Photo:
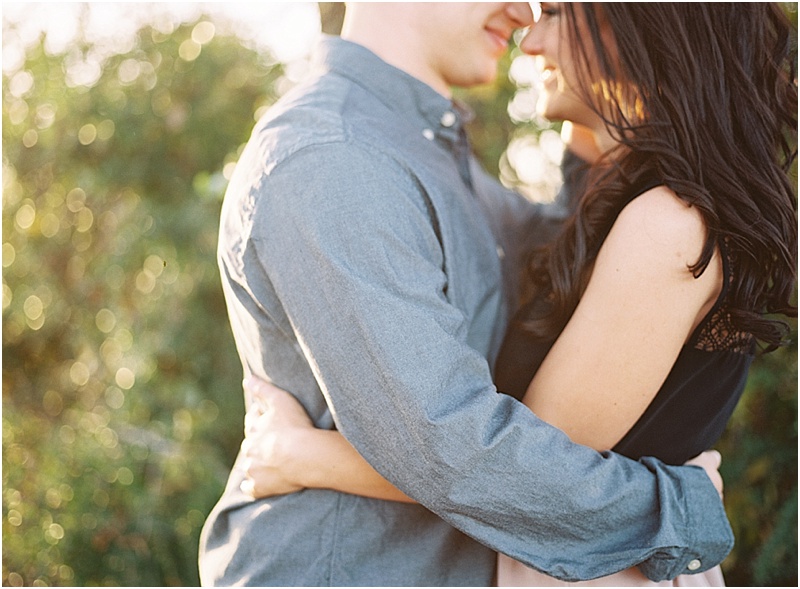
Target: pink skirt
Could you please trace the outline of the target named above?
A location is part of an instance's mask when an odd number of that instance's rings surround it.
[[[582,587],[725,587],[725,582],[719,565],[703,573],[687,575],[682,575],[671,581],[654,582],[649,580],[636,568],[627,569],[618,573],[589,581],[575,582],[564,582],[530,568],[502,554],[498,554],[497,585],[501,587],[565,587],[569,586]]]

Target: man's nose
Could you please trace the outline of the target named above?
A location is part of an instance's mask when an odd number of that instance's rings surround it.
[[[516,28],[523,28],[529,26],[533,23],[533,15],[530,3],[522,2],[511,2],[507,4],[506,13],[507,17],[511,19],[514,23]]]

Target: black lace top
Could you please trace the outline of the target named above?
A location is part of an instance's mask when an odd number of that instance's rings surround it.
[[[699,325],[682,349],[666,380],[644,413],[613,450],[634,459],[644,456],[653,456],[669,464],[682,464],[715,444],[721,435],[743,391],[756,345],[751,335],[737,331],[732,325],[726,306],[727,295],[732,276],[731,261],[726,249],[722,247],[724,286],[715,305]],[[555,340],[544,341],[527,332],[519,323],[530,316],[536,300],[521,308],[509,327],[495,367],[495,379],[499,391],[521,399],[529,384]]]

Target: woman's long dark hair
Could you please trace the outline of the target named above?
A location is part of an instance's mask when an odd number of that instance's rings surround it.
[[[623,3],[563,4],[562,12],[576,64],[584,79],[602,83],[580,89],[622,145],[610,154],[607,166],[600,167],[577,211],[555,243],[532,256],[529,275],[534,289],[548,301],[544,314],[530,319],[526,326],[542,337],[556,337],[571,316],[587,285],[595,257],[618,214],[644,180],[654,180],[672,189],[680,198],[700,210],[708,235],[699,258],[690,269],[697,277],[706,269],[717,247],[723,247],[735,270],[725,304],[734,328],[754,336],[772,349],[785,338],[785,324],[765,316],[774,313],[797,316],[791,300],[796,277],[797,228],[796,199],[788,173],[797,153],[797,91],[795,54],[787,18],[779,5],[758,3]],[[607,32],[612,33],[614,48],[606,46]],[[597,92],[605,93],[601,104]]]

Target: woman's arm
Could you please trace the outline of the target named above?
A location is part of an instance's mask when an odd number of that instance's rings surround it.
[[[414,502],[379,474],[339,432],[315,428],[301,404],[291,394],[260,380],[252,377],[245,380],[244,386],[253,399],[245,419],[245,439],[243,449],[246,458],[245,469],[248,477],[242,485],[243,491],[256,498],[293,492],[305,488],[325,488],[380,499],[407,502]]]
[[[600,251],[589,284],[573,316],[534,377],[523,402],[544,420],[562,429],[575,441],[602,451],[613,447],[635,423],[662,385],[686,339],[716,300],[721,286],[721,265],[717,255],[701,278],[694,278],[688,268],[698,257],[705,235],[702,220],[696,210],[687,206],[670,191],[660,187],[640,196],[622,212]],[[255,400],[248,414],[246,446],[248,481],[245,490],[256,498],[310,488],[326,488],[379,499],[412,501],[374,470],[338,432],[314,429],[302,406],[288,393],[253,378],[244,384]],[[716,459],[698,461],[717,485]]]
[[[722,270],[719,255],[715,254],[707,270],[697,279],[688,269],[698,258],[705,239],[704,223],[697,209],[688,206],[666,187],[657,187],[634,199],[621,213],[600,250],[588,285],[572,317],[533,378],[523,402],[541,418],[566,432],[573,441],[601,450],[612,448],[638,420],[666,379],[684,343],[717,299],[722,285]]]

